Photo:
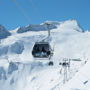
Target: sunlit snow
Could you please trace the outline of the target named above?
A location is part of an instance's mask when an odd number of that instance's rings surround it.
[[[50,39],[49,41],[52,48],[54,48],[54,54],[51,60],[55,64],[52,66],[48,66],[49,60],[35,60],[32,56],[32,48],[36,41],[40,41],[48,35],[47,29],[45,24],[43,23],[40,25],[29,25],[25,27],[20,27],[16,29],[9,32],[7,33],[10,35],[2,34],[0,29],[0,35],[5,36],[4,38],[0,38],[0,90],[90,90],[90,69],[89,71],[90,65],[90,60],[89,62],[90,56],[90,32],[86,31],[87,32],[83,32],[83,31],[79,25],[76,20],[68,20],[63,22],[58,22],[46,21],[51,24],[50,25],[51,34]],[[82,61],[71,61],[70,66],[70,68],[67,74],[68,75],[68,79],[65,84],[64,82],[63,84],[64,76],[64,68],[58,64],[64,59],[77,59]]]

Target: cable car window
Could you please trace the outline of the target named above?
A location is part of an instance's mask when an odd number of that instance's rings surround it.
[[[49,57],[50,53],[50,46],[47,42],[47,44],[43,44],[39,43],[41,44],[36,44],[34,45],[32,53],[34,57],[44,58],[45,57]]]

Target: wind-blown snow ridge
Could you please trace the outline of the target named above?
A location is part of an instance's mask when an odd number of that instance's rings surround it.
[[[0,48],[0,90],[44,90],[88,90],[89,87],[90,89],[89,80],[89,75],[79,82],[79,78],[77,77],[77,75],[78,73],[80,78],[81,75],[80,72],[83,73],[85,69],[86,70],[88,69],[87,73],[88,72],[90,72],[88,68],[89,68],[90,62],[89,64],[90,54],[90,33],[88,32],[83,32],[83,31],[78,24],[76,20],[67,20],[69,21],[60,22],[46,21],[52,25],[48,28],[51,29],[51,34],[50,39],[51,39],[50,43],[53,49],[54,46],[54,55],[51,60],[55,63],[54,64],[53,66],[49,66],[48,63],[50,61],[40,60],[34,60],[31,53],[32,51],[33,46],[36,41],[39,41],[46,37],[47,37],[47,30],[44,22],[40,25],[30,25],[22,28],[22,27],[19,28],[13,31],[10,31],[12,35],[4,39],[1,39]],[[63,70],[62,67],[58,64],[64,59],[62,58],[75,59],[79,59],[83,61],[79,62],[71,62],[70,75],[70,81],[65,84],[63,84],[63,73],[59,73]],[[75,81],[78,82],[78,85],[74,85],[75,83]],[[83,81],[87,85],[82,85]],[[88,60],[87,62],[86,64],[86,60]],[[75,79],[77,79],[78,78],[78,80]],[[79,86],[80,84],[80,88]]]

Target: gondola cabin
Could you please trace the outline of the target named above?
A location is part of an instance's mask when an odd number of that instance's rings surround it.
[[[34,58],[50,58],[52,53],[52,50],[48,42],[36,42],[33,48],[32,53],[32,54]]]

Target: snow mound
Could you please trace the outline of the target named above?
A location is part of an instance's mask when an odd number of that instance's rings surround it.
[[[0,39],[2,39],[6,38],[12,34],[10,32],[6,30],[6,28],[1,25],[0,26]]]

